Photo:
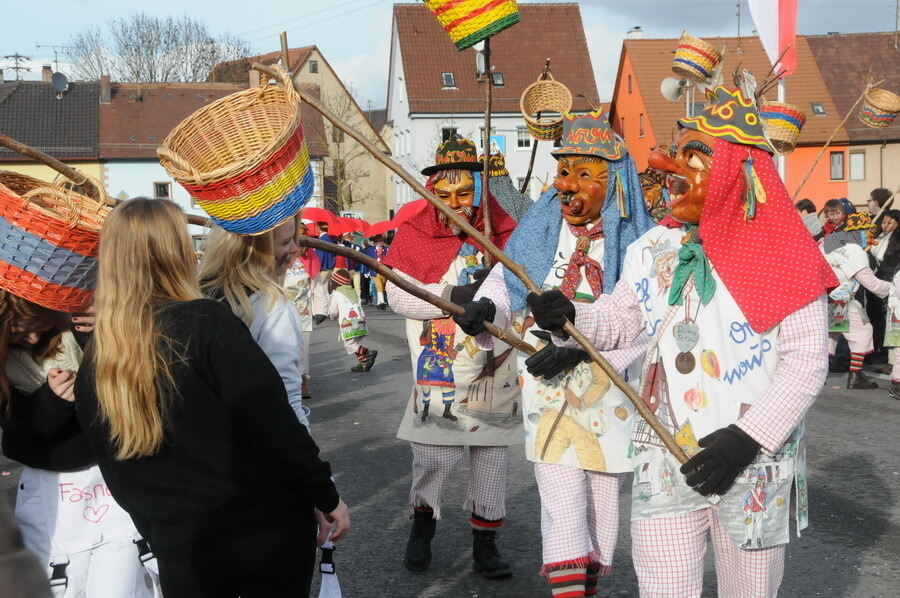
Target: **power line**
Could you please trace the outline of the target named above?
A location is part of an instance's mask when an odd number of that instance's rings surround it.
[[[350,0],[337,4],[335,4],[323,9],[306,13],[301,16],[283,20],[263,26],[248,30],[241,33],[239,35],[247,35],[261,31],[278,27],[283,28],[286,24],[301,20],[307,19],[312,16],[328,12],[363,0]]]
[[[16,72],[16,81],[21,80],[20,71],[30,72],[30,68],[22,65],[22,63],[31,59],[30,57],[21,55],[18,52],[12,55],[6,55],[5,58],[9,59],[14,61],[14,65],[7,68]]]

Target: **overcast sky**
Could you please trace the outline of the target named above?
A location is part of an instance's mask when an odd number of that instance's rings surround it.
[[[205,22],[213,34],[233,33],[248,41],[256,54],[279,50],[278,32],[287,29],[290,46],[317,45],[342,79],[354,88],[360,105],[385,106],[392,0],[197,0],[155,0],[144,10],[162,16],[186,15]],[[738,31],[737,0],[583,0],[579,3],[601,100],[611,97],[623,35],[634,26],[642,27],[647,38],[675,38],[685,27],[697,36],[735,36]],[[41,65],[53,63],[53,48],[41,46],[66,46],[72,33],[94,26],[104,27],[110,19],[132,15],[138,3],[116,0],[0,0],[0,64],[7,78],[12,78],[5,56],[17,53],[31,57],[31,70],[24,78],[39,78]],[[798,33],[819,34],[835,31],[844,33],[894,30],[897,0],[799,0]],[[741,35],[752,35],[754,27],[745,0],[741,0]],[[65,54],[60,54],[60,70],[65,72]]]

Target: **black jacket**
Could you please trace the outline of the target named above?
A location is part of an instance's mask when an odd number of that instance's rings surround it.
[[[326,513],[335,509],[339,501],[328,464],[319,459],[317,446],[290,407],[280,375],[251,336],[246,326],[226,307],[213,300],[204,299],[187,302],[170,303],[156,311],[159,330],[181,348],[181,358],[172,359],[171,372],[174,381],[163,445],[156,455],[117,461],[106,423],[99,420],[94,384],[93,345],[89,343],[76,384],[78,415],[108,485],[117,501],[130,515],[158,555],[178,558],[194,548],[282,526],[284,512],[316,507]]]

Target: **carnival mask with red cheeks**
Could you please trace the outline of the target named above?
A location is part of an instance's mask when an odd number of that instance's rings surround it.
[[[553,184],[557,191],[564,219],[571,225],[584,226],[595,222],[599,217],[606,197],[608,177],[607,162],[601,159],[579,156],[561,156],[557,163],[557,174]]]
[[[447,171],[439,180],[434,181],[434,194],[466,220],[471,223],[476,210],[475,203],[475,186],[473,174],[466,170]],[[439,213],[439,218],[457,235],[461,233],[461,229],[451,222],[443,213]]]
[[[702,210],[707,196],[713,158],[714,136],[691,129],[682,129],[675,141],[675,152],[673,157],[657,149],[650,153],[648,161],[650,166],[666,174],[666,186],[669,191],[671,214],[679,222],[695,224],[699,223]]]

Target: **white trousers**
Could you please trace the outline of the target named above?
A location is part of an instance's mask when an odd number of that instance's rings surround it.
[[[602,563],[601,574],[605,575],[610,572],[618,534],[619,496],[622,475],[596,472],[559,464],[534,463],[534,469],[541,500],[541,524],[544,573],[555,568],[576,564],[584,567],[589,561]]]
[[[679,515],[632,521],[631,527],[633,560],[638,579],[641,598],[700,598],[703,586],[704,559],[710,535],[714,549],[719,598],[776,598],[783,578],[785,545],[761,549],[742,549],[733,541],[719,521],[713,508],[707,508]]]
[[[470,446],[470,465],[468,486],[464,509],[488,520],[499,520],[505,517],[505,500],[508,464],[508,446]],[[433,508],[435,519],[440,519],[444,488],[450,473],[463,456],[465,446],[449,445],[430,445],[410,442],[413,456],[410,502],[413,506]]]

